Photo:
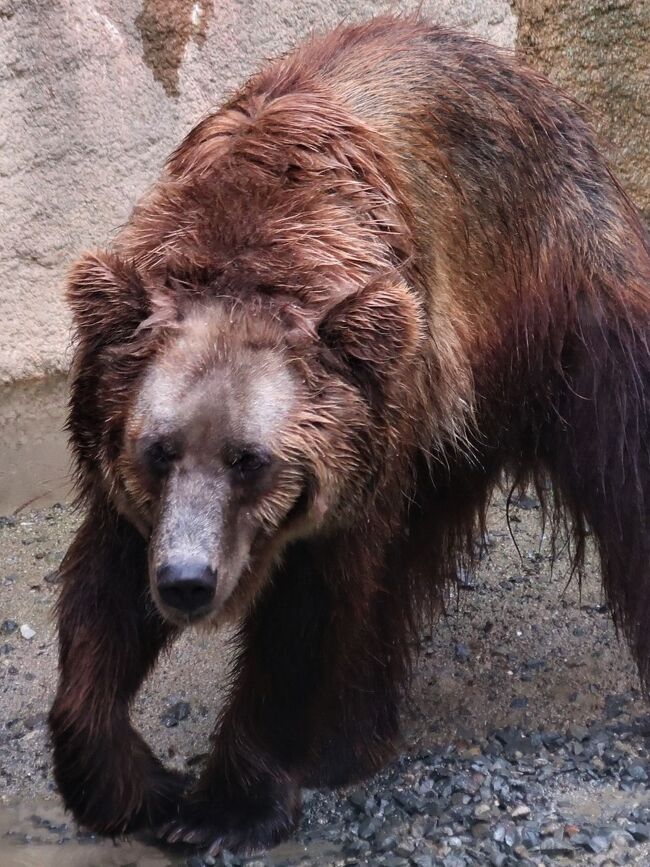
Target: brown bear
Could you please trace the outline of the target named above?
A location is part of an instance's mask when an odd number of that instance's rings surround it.
[[[108,251],[88,254],[73,269],[68,290],[77,333],[69,423],[86,517],[64,561],[59,606],[60,682],[50,716],[56,780],[67,806],[85,827],[112,834],[151,825],[166,839],[243,851],[268,846],[289,835],[297,820],[300,786],[339,785],[370,773],[387,760],[398,729],[398,703],[407,679],[412,632],[475,554],[491,489],[505,476],[537,486],[556,525],[571,521],[574,568],[580,569],[587,532],[596,538],[607,601],[636,658],[644,685],[650,674],[650,242],[638,215],[615,180],[571,101],[511,56],[474,38],[412,18],[383,17],[361,25],[342,27],[267,66],[225,105],[192,129]],[[206,767],[194,786],[165,769],[129,723],[129,705],[162,649],[186,626],[238,621],[238,647],[229,696]]]

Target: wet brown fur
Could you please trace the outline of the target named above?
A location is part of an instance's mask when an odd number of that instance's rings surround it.
[[[409,667],[409,638],[422,613],[435,608],[460,567],[474,563],[490,493],[506,474],[518,485],[534,482],[556,527],[571,526],[574,568],[580,570],[588,528],[600,553],[604,590],[615,621],[629,641],[645,686],[650,678],[650,242],[636,212],[618,185],[569,99],[514,58],[475,39],[417,20],[386,17],[356,27],[343,27],[268,66],[222,109],[199,123],[171,157],[159,182],[139,204],[110,251],[84,258],[72,273],[69,294],[78,333],[69,424],[88,516],[63,564],[64,586],[59,608],[62,683],[51,715],[57,782],[80,821],[108,833],[168,821],[167,837],[244,849],[272,844],[294,827],[299,785],[338,784],[368,773],[386,760],[397,732],[397,706]],[[174,631],[148,599],[145,542],[124,517],[123,433],[144,371],[164,350],[189,307],[210,303],[232,318],[233,333],[271,341],[302,374],[308,399],[293,443],[309,477],[336,488],[325,523],[285,545],[271,580],[261,584],[242,623],[229,703],[222,716],[208,767],[193,792],[181,799],[182,782],[163,770],[127,722],[129,701]]]

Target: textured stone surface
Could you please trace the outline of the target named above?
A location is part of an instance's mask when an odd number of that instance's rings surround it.
[[[650,0],[513,0],[519,16],[518,47],[531,63],[565,89],[586,107],[625,189],[650,221]]]
[[[324,29],[346,18],[365,18],[386,8],[414,8],[418,1],[391,3],[365,0],[110,0],[0,0],[0,353],[0,381],[29,377],[65,368],[68,346],[68,318],[61,298],[65,270],[80,249],[105,243],[127,216],[134,201],[154,179],[165,157],[195,122],[245,79],[264,59],[283,51],[311,30]],[[463,25],[507,46],[515,43],[515,19],[507,0],[432,0],[422,6],[432,19]]]

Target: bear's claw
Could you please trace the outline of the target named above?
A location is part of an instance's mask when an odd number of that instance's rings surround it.
[[[238,809],[220,807],[216,804],[204,801],[189,802],[181,805],[177,818],[160,826],[156,837],[170,844],[187,844],[199,847],[207,847],[207,854],[214,856],[224,849],[235,852],[251,854],[268,849],[287,837],[295,827],[297,815],[294,811],[288,811],[279,803],[261,812],[252,807],[248,812],[242,806]]]

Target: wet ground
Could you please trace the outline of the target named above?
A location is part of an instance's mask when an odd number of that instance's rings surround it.
[[[491,510],[489,546],[478,575],[468,577],[437,624],[424,635],[410,701],[404,711],[404,739],[400,754],[385,773],[358,790],[330,794],[306,793],[306,816],[296,842],[262,863],[383,864],[387,867],[463,867],[474,864],[650,864],[650,804],[646,791],[650,722],[626,648],[617,640],[601,598],[596,566],[591,562],[583,587],[567,583],[567,559],[561,556],[552,569],[549,547],[541,535],[537,502],[525,497],[511,513],[512,542],[506,523],[503,496],[497,495]],[[57,590],[56,568],[79,520],[66,500],[67,461],[61,431],[64,386],[52,384],[0,395],[0,575],[0,867],[48,865],[198,865],[210,863],[192,855],[158,850],[149,840],[109,843],[79,832],[63,812],[52,786],[45,718],[56,680],[56,639],[50,614]],[[221,697],[227,662],[225,638],[196,632],[181,637],[139,695],[133,713],[137,725],[167,764],[192,772],[200,762]]]
[[[46,505],[70,499],[69,464],[64,426],[67,397],[67,386],[63,377],[51,380],[29,382],[16,387],[0,385],[0,515],[7,515],[17,510]]]

